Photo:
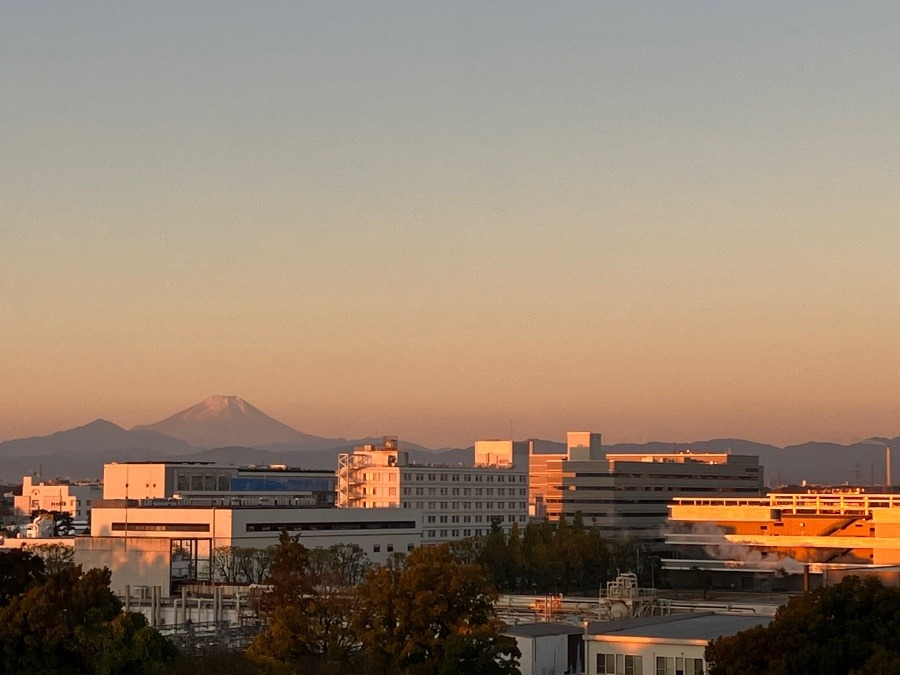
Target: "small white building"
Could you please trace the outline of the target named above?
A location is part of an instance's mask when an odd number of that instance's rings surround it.
[[[569,624],[545,622],[512,625],[506,628],[504,634],[515,638],[521,654],[519,669],[521,675],[565,675],[583,672],[583,628]]]
[[[20,516],[29,516],[34,512],[39,510],[63,512],[71,515],[73,521],[88,523],[91,501],[102,496],[102,485],[91,482],[71,482],[59,480],[35,483],[32,476],[24,476],[22,487],[22,495],[14,497],[14,514]]]
[[[767,625],[772,617],[749,615],[730,615],[705,613],[647,617],[606,622],[595,622],[590,624],[585,635],[585,673],[591,675],[703,675],[708,672],[704,655],[707,644],[720,636],[729,636],[759,625]]]
[[[423,515],[423,539],[425,543],[435,543],[488,534],[495,522],[508,532],[515,522],[522,528],[528,519],[528,494],[527,445],[506,441],[480,441],[475,444],[475,465],[419,464],[409,461],[407,452],[399,449],[394,438],[386,437],[383,446],[365,445],[339,456],[337,506],[345,508],[365,508],[402,507],[421,511]]]

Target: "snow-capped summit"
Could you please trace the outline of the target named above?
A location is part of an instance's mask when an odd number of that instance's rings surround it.
[[[279,443],[302,443],[311,437],[284,424],[267,415],[240,397],[234,396],[212,396],[197,404],[154,424],[138,426],[134,429],[151,429],[180,439],[195,446],[211,448],[237,445],[250,447],[263,446]]]

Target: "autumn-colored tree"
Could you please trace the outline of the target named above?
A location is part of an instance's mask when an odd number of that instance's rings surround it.
[[[419,547],[409,554],[403,569],[380,568],[369,572],[358,590],[361,610],[352,616],[352,623],[357,637],[362,643],[366,659],[375,664],[385,673],[404,673],[412,675],[429,675],[445,672],[472,672],[515,673],[519,654],[514,643],[501,638],[502,625],[495,617],[493,604],[497,594],[480,565],[464,563],[454,557],[448,545]],[[486,663],[496,664],[498,670],[478,670]],[[456,670],[441,670],[450,665]]]
[[[738,673],[749,675],[807,673],[823,675],[843,675],[847,673],[900,672],[893,667],[900,662],[900,589],[884,587],[878,580],[849,577],[836,586],[823,588],[792,598],[788,604],[779,610],[774,620],[766,627],[759,627],[712,641],[705,652],[711,675]]]
[[[269,580],[273,589],[263,600],[267,626],[253,642],[248,654],[259,659],[271,659],[299,672],[339,672],[350,662],[358,647],[359,642],[350,630],[348,617],[355,611],[356,596],[342,584],[341,572],[327,565],[322,565],[322,552],[310,552],[300,543],[299,536],[291,537],[283,533],[272,557]]]
[[[47,570],[48,574],[54,574],[64,569],[73,565],[74,555],[74,550],[72,546],[56,543],[45,543],[36,545],[31,547],[31,551],[43,560]]]

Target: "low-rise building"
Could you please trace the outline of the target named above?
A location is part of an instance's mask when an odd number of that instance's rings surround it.
[[[767,625],[772,617],[704,613],[646,617],[588,624],[585,636],[585,673],[601,675],[704,675],[707,671],[705,650],[710,641],[722,636],[729,636],[759,625]]]
[[[562,675],[574,673],[583,673],[583,628],[569,624],[546,622],[516,624],[509,626],[504,630],[504,634],[514,638],[521,653],[519,668],[521,675]]]
[[[264,548],[278,543],[281,532],[300,536],[300,541],[308,548],[326,548],[338,544],[355,544],[360,546],[373,563],[383,564],[395,553],[406,553],[422,543],[421,513],[411,509],[347,509],[233,504],[229,498],[221,498],[203,506],[191,505],[182,500],[99,500],[94,503],[91,530],[91,538],[164,538],[170,541],[173,554],[171,563],[173,579],[213,581],[210,563],[213,552],[219,547],[241,547]]]
[[[89,519],[91,501],[102,497],[102,485],[96,482],[80,481],[72,482],[58,479],[46,482],[34,482],[33,476],[24,476],[22,487],[22,494],[14,497],[14,515],[30,517],[35,511],[55,511],[70,514],[74,522],[87,523]]]
[[[528,515],[527,446],[511,441],[480,441],[476,443],[474,465],[418,464],[409,460],[407,452],[400,449],[395,438],[386,437],[383,446],[365,445],[339,456],[337,506],[344,508],[368,508],[401,507],[421,511],[423,515],[423,540],[428,544],[487,534],[495,522],[508,532],[514,523],[524,526]]]

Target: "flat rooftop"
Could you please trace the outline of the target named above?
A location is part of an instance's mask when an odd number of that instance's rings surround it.
[[[754,615],[736,615],[705,613],[701,614],[679,614],[604,622],[592,622],[588,628],[589,635],[650,638],[664,640],[702,640],[709,641],[719,637],[732,635],[759,625],[767,626],[771,621],[772,617]]]
[[[504,634],[515,637],[542,637],[549,636],[583,634],[583,628],[570,624],[547,622],[539,622],[537,623],[526,623],[507,626],[504,630]]]

